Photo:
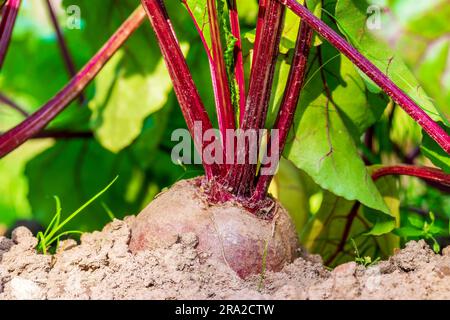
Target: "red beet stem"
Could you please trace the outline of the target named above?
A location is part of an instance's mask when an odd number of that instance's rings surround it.
[[[215,67],[218,89],[217,91],[219,104],[217,110],[219,129],[222,134],[224,141],[226,136],[226,129],[235,129],[235,120],[228,79],[223,52],[218,15],[216,5],[216,0],[208,0],[207,3],[211,37],[212,51]],[[226,143],[224,142],[224,151],[226,149]]]
[[[236,80],[239,90],[239,97],[240,119],[240,123],[242,123],[244,114],[245,114],[246,94],[245,77],[243,57],[242,46],[242,40],[240,26],[238,11],[236,0],[230,0],[229,2],[230,6],[229,11],[230,19],[231,31],[233,35],[237,40],[235,46],[235,74]]]
[[[415,177],[434,183],[438,184],[445,187],[450,187],[450,175],[440,170],[435,168],[415,166],[409,165],[396,165],[390,166],[382,167],[376,170],[372,175],[372,179],[376,181],[377,180],[383,177],[392,175],[399,176],[408,176]]]
[[[54,28],[57,37],[58,43],[68,74],[71,78],[75,76],[77,71],[75,64],[71,55],[58,21],[55,11],[51,2],[51,0],[46,0],[47,7],[50,19]],[[85,102],[84,94],[80,93],[79,97],[79,101],[82,106]]]
[[[21,4],[21,0],[7,0],[3,8],[2,17],[0,24],[0,69],[2,68],[6,54],[8,50],[12,33],[15,23],[18,12]]]
[[[253,64],[249,90],[246,105],[244,117],[240,127],[244,130],[254,129],[258,130],[264,128],[271,92],[273,80],[283,25],[285,8],[276,0],[267,0],[267,8],[262,21],[259,24],[261,37],[255,44],[256,53]],[[232,193],[239,196],[245,196],[249,197],[253,193],[257,165],[250,163],[250,159],[245,159],[246,163],[242,164],[234,164],[229,171],[225,183]],[[247,158],[250,153],[250,146],[246,139],[245,146],[236,152],[239,160],[243,154]]]
[[[446,152],[450,154],[450,136],[435,122],[405,93],[396,85],[382,72],[356,49],[340,36],[332,29],[322,21],[316,17],[305,7],[294,0],[277,0],[285,5],[307,23],[321,36],[329,42],[352,61],[355,65],[371,79],[411,116],[428,134],[431,138],[435,140]]]
[[[253,55],[252,62],[254,62],[256,57],[260,42],[263,37],[263,31],[265,20],[268,2],[270,0],[259,0],[259,4],[257,22],[256,26],[255,41],[253,49]],[[250,78],[252,78],[252,73],[253,69],[252,67]]]
[[[386,176],[409,176],[418,178],[439,186],[446,188],[450,187],[450,175],[445,173],[440,170],[434,168],[405,165],[397,165],[395,166],[388,166],[377,169],[372,175],[372,179],[375,181]],[[342,251],[343,251],[348,239],[353,223],[358,214],[361,204],[357,201],[353,206],[351,211],[346,218],[345,226],[343,234],[336,249],[333,254],[329,257],[325,263],[325,265],[331,265]]]
[[[212,129],[212,125],[191,75],[167,13],[163,3],[159,0],[141,0],[146,11],[156,36],[166,64],[173,83],[175,93],[177,97],[184,117],[197,149],[203,157],[202,151],[210,142],[203,141],[203,133],[207,130]],[[220,175],[220,168],[215,164],[207,164],[203,160],[203,164],[208,180]],[[195,124],[201,124],[202,128],[201,136],[196,135]]]
[[[292,126],[300,95],[304,82],[307,69],[307,64],[312,42],[313,30],[306,23],[302,22],[301,23],[297,38],[295,51],[287,84],[276,122],[273,129],[279,130],[279,136],[278,146],[281,157],[281,152],[284,148],[287,140],[288,134]],[[273,175],[262,175],[259,179],[254,193],[252,198],[258,201],[263,200],[266,196],[270,183],[273,179]],[[269,145],[267,150],[271,150],[271,139],[269,139]],[[276,164],[270,164],[275,168],[279,161],[279,157]]]

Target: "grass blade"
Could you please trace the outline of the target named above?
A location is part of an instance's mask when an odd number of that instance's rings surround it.
[[[54,242],[53,241],[52,237],[53,238],[58,231],[60,230],[69,222],[74,218],[87,207],[91,204],[98,198],[106,192],[117,180],[119,176],[118,176],[111,182],[102,190],[89,200],[78,209],[66,218],[62,223],[58,225],[48,234],[46,238],[48,243]]]

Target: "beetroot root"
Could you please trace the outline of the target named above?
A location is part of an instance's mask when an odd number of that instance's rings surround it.
[[[202,190],[198,185],[197,179],[178,182],[170,189],[160,195],[146,208],[139,214],[132,225],[130,245],[131,252],[135,252],[169,246],[176,242],[180,235],[187,233],[195,233],[198,237],[198,250],[209,255],[214,259],[220,260],[228,265],[242,278],[261,273],[263,269],[264,254],[266,254],[265,269],[272,271],[280,271],[284,265],[293,261],[297,257],[298,241],[295,229],[287,212],[282,206],[276,203],[274,218],[270,221],[260,219],[239,205],[230,203],[210,205]]]

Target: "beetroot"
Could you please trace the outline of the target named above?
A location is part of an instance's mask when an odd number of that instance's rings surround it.
[[[179,181],[168,191],[162,194],[153,201],[139,214],[132,227],[132,234],[130,244],[131,251],[136,252],[142,250],[169,246],[174,243],[181,234],[192,232],[198,236],[198,250],[226,263],[241,277],[245,278],[250,275],[261,273],[263,269],[263,259],[267,241],[267,249],[266,266],[267,270],[278,271],[287,263],[292,262],[296,255],[298,243],[295,229],[285,209],[277,202],[273,220],[262,220],[239,205],[229,203],[210,205],[206,197],[197,185],[195,180]]]

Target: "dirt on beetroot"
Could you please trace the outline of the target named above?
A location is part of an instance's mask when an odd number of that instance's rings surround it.
[[[19,227],[13,232],[12,239],[0,237],[0,299],[450,299],[450,248],[444,249],[443,255],[435,255],[424,241],[410,242],[403,250],[399,251],[388,260],[367,268],[352,262],[341,265],[332,271],[327,270],[323,265],[320,257],[302,252],[299,258],[279,272],[268,272],[261,283],[261,276],[253,276],[245,280],[240,279],[227,265],[212,259],[197,251],[198,237],[192,233],[181,234],[174,242],[165,248],[143,251],[134,254],[129,251],[130,228],[135,218],[130,216],[123,221],[116,220],[108,225],[100,232],[83,234],[80,245],[70,240],[62,242],[56,255],[39,255],[35,249],[37,240],[27,228]]]

